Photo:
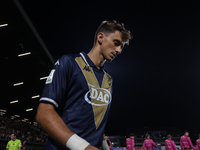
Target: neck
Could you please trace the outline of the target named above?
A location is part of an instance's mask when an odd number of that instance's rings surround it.
[[[16,139],[11,139],[14,141],[17,139],[15,138]]]
[[[106,60],[105,60],[100,52],[100,49],[95,46],[93,48],[88,54],[89,57],[98,69],[100,69],[104,64]]]

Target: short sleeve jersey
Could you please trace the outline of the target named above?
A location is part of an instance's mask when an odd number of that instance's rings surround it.
[[[109,74],[105,71],[103,67],[101,69],[97,69],[86,53],[82,52],[80,54],[74,55],[65,55],[60,58],[55,64],[48,77],[46,81],[44,89],[39,102],[51,103],[50,104],[54,105],[56,110],[63,120],[69,129],[87,141],[93,146],[100,147],[102,143],[103,138],[103,134],[108,117],[109,112],[111,104],[112,96],[112,79]],[[64,148],[59,144],[51,138],[49,140],[51,144]]]
[[[17,139],[15,141],[11,140],[7,143],[6,149],[11,150],[18,150],[21,146],[21,141]]]

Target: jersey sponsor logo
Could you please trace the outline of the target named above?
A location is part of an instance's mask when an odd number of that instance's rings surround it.
[[[91,86],[90,91],[87,92],[84,97],[86,101],[87,102],[92,105],[99,106],[108,105],[111,101],[111,95],[109,91],[103,88],[96,88],[92,87]],[[93,99],[93,101],[90,100]]]
[[[52,69],[47,79],[45,84],[49,84],[52,83],[53,78],[55,70],[56,69]]]

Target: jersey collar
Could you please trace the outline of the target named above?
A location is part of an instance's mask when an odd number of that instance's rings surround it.
[[[87,65],[92,67],[97,68],[93,62],[91,60],[87,54],[83,51],[84,52],[80,52],[80,54],[83,59]],[[104,70],[104,66],[102,66],[100,70]]]

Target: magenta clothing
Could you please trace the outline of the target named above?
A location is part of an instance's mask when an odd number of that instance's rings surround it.
[[[152,150],[153,150],[153,146],[157,147],[157,146],[152,139],[148,139],[144,140],[144,141],[142,150],[145,150],[145,146],[146,148],[146,150]]]
[[[197,139],[196,142],[196,146],[197,150],[200,150],[200,139]]]
[[[181,149],[182,149],[186,148],[191,149],[189,148],[194,149],[193,145],[190,139],[191,138],[185,135],[183,135],[182,137],[181,135],[180,141]]]
[[[127,150],[134,150],[134,140],[131,138],[127,138],[126,142],[127,148]]]
[[[165,150],[176,150],[176,148],[175,144],[173,140],[168,139],[166,140],[165,141]]]

